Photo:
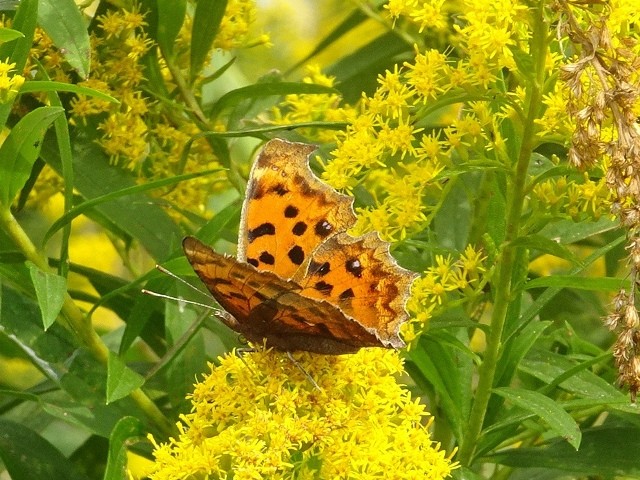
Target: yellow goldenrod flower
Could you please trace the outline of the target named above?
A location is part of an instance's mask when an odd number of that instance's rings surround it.
[[[356,117],[356,111],[350,106],[340,106],[341,99],[338,94],[291,94],[285,96],[284,100],[272,110],[273,122],[277,124],[291,124],[315,121],[340,121],[345,122]],[[335,78],[323,74],[318,65],[308,65],[305,70],[306,75],[301,79],[305,83],[316,84],[330,87],[334,86]],[[299,129],[301,133],[310,138],[318,139],[318,141],[327,142],[333,141],[334,131],[316,128]],[[348,188],[349,184],[342,184],[339,188]]]
[[[21,75],[15,74],[10,76],[10,73],[15,69],[16,63],[9,63],[0,61],[0,103],[4,104],[10,102],[16,97],[25,81],[25,78]]]
[[[402,372],[402,364],[396,352],[376,349],[364,349],[354,355],[326,356],[301,353],[296,355],[297,361],[320,386],[318,391],[285,354],[271,351],[259,351],[240,358],[234,354],[220,359],[220,366],[211,366],[211,373],[196,385],[191,397],[192,411],[181,417],[179,437],[160,445],[150,436],[155,448],[155,467],[149,478],[155,480],[175,480],[195,478],[244,479],[367,479],[388,478],[390,470],[397,479],[426,479],[439,480],[447,477],[456,465],[429,437],[426,408],[397,383],[395,376]]]

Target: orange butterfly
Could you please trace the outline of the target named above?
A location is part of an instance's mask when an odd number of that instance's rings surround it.
[[[404,344],[398,334],[400,325],[408,319],[405,302],[416,274],[400,267],[389,253],[389,244],[381,240],[376,232],[355,238],[345,232],[356,224],[352,198],[339,193],[316,177],[309,167],[308,159],[315,146],[275,139],[266,144],[252,167],[241,216],[237,259],[217,253],[194,237],[187,237],[182,241],[185,254],[195,271],[217,301],[227,311],[220,316],[226,325],[255,343],[266,342],[266,346],[286,351],[302,350],[323,354],[353,353],[362,347],[402,348]]]

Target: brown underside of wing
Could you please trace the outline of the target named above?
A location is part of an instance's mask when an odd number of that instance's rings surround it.
[[[264,338],[268,345],[285,350],[303,350],[329,354],[349,353],[366,346],[396,346],[380,340],[373,330],[363,326],[326,301],[313,299],[300,295],[300,286],[273,273],[259,270],[248,264],[217,253],[193,237],[186,237],[183,242],[184,251],[193,268],[219,304],[236,319],[237,324],[231,326],[252,341],[259,342]]]

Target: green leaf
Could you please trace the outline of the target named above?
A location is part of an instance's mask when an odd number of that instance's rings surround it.
[[[7,28],[0,28],[0,43],[4,43],[20,38],[24,38],[24,34],[16,30],[11,29]]]
[[[525,247],[531,249],[537,250],[542,253],[549,254],[569,261],[573,264],[579,265],[581,263],[579,258],[571,251],[566,247],[555,241],[540,235],[527,235],[529,236],[519,238],[512,243],[513,246]]]
[[[88,77],[90,70],[90,47],[89,36],[85,24],[85,20],[74,0],[39,0],[38,22],[61,52],[71,67],[75,69],[80,77],[84,79]]]
[[[445,345],[439,334],[437,339],[430,333],[421,337],[416,348],[407,351],[407,357],[412,361],[407,363],[407,369],[412,376],[417,379],[412,371],[417,368],[419,372],[433,387],[439,398],[439,404],[457,437],[461,438],[464,432],[463,426],[469,412],[471,400],[470,388],[473,365],[470,354],[461,350],[456,346],[454,350]],[[464,329],[457,329],[458,332],[464,332]]]
[[[443,247],[451,248],[460,251],[464,250],[468,240],[471,226],[471,210],[468,199],[469,193],[468,187],[461,177],[454,179],[447,185],[446,192],[443,196],[441,203],[433,222],[435,233],[440,240]],[[477,184],[471,190],[477,193]],[[451,222],[451,218],[455,218],[457,222]]]
[[[547,238],[551,238],[562,244],[572,244],[584,239],[591,238],[596,235],[616,230],[620,228],[619,222],[607,217],[604,217],[595,222],[588,221],[578,222],[571,220],[562,220],[551,223],[541,230],[539,233]]]
[[[220,23],[224,15],[227,5],[227,0],[198,0],[193,18],[191,41],[191,47],[190,72],[192,81],[200,73],[215,38],[218,32]]]
[[[640,450],[640,429],[636,427],[608,427],[604,426],[583,431],[583,439],[579,450],[575,451],[566,442],[560,441],[551,442],[548,446],[537,448],[518,448],[507,450],[484,458],[490,462],[520,468],[545,469],[568,472],[573,479],[577,476],[593,476],[597,478],[638,478],[640,474],[640,462],[637,455]],[[550,478],[561,478],[557,474]]]
[[[39,0],[20,0],[17,10],[12,22],[12,28],[23,35],[14,42],[3,44],[0,48],[0,58],[4,60],[7,59],[9,63],[16,63],[16,71],[21,72],[24,68],[32,46],[33,37],[37,23],[38,8]]]
[[[515,46],[512,46],[509,48],[512,54],[519,72],[522,74],[522,78],[526,79],[530,78],[531,72],[535,71],[535,61],[532,54],[530,52],[526,52]]]
[[[581,272],[594,263],[599,261],[603,257],[607,258],[612,251],[620,247],[625,242],[626,236],[620,236],[602,247],[595,250],[585,259],[582,260],[582,266],[579,265],[573,268],[570,273],[575,275]],[[520,316],[520,322],[525,323],[531,322],[550,301],[561,291],[561,287],[547,288]],[[527,284],[525,288],[529,285]]]
[[[183,405],[188,408],[185,399],[186,395],[193,390],[194,379],[207,368],[206,347],[203,331],[201,327],[203,322],[210,314],[206,311],[198,313],[192,309],[186,309],[176,303],[168,302],[164,304],[166,312],[165,319],[165,324],[167,343],[172,346],[163,357],[158,368],[166,368],[164,375],[166,376],[168,384],[167,394],[172,405]]]
[[[143,437],[146,432],[143,424],[137,417],[124,417],[118,421],[110,435],[109,440],[109,449],[106,469],[103,480],[123,480],[129,478],[127,475],[127,446],[133,440]]]
[[[50,480],[54,479],[77,480],[89,480],[86,476],[78,471],[77,467],[49,442],[32,430],[22,425],[8,420],[0,419],[0,456],[9,475],[12,480]]]
[[[161,49],[166,56],[172,56],[175,41],[180,30],[183,24],[186,12],[186,0],[158,0],[156,6],[158,19],[157,20],[157,41]],[[156,4],[154,0],[151,4]]]
[[[105,219],[110,222],[109,226],[117,227],[118,235],[122,232],[138,240],[143,247],[155,258],[166,258],[168,252],[179,243],[182,233],[158,202],[143,194],[137,193],[124,198],[120,198],[95,206],[99,221]],[[73,155],[74,189],[88,200],[135,186],[136,182],[130,173],[113,167],[104,153],[94,142],[72,138]],[[45,161],[58,172],[62,171],[59,149],[55,140],[47,136],[43,145],[41,154]]]
[[[494,385],[509,385],[521,362],[524,357],[533,346],[543,332],[552,322],[540,321],[522,325],[524,327],[519,329],[505,340],[502,354],[496,370]]]
[[[225,231],[231,228],[236,231],[242,206],[239,198],[220,211],[212,218],[198,231],[197,236],[202,241],[211,245],[222,238]]]
[[[52,81],[34,81],[26,81],[21,88],[19,93],[45,92],[58,91],[70,92],[85,95],[117,104],[121,102],[118,99],[98,90],[91,88],[74,84]]]
[[[534,413],[547,423],[553,432],[562,437],[568,442],[577,450],[580,446],[581,434],[579,427],[575,420],[562,408],[553,400],[537,392],[523,389],[509,388],[504,387],[493,389],[494,393],[505,398],[524,410]]]
[[[106,396],[106,402],[108,404],[125,397],[144,384],[144,377],[130,369],[126,365],[115,353],[109,352]]]
[[[70,352],[74,351],[74,340],[69,332],[56,323],[45,334],[42,327],[42,315],[37,304],[24,294],[8,287],[5,283],[2,287],[3,300],[0,315],[0,334],[6,336],[25,357],[50,379],[58,379],[63,373],[61,366],[68,358]],[[27,270],[22,264],[20,270]],[[28,274],[27,281],[31,282]]]
[[[128,196],[170,185],[174,185],[180,182],[196,178],[220,171],[220,169],[214,169],[205,171],[175,176],[154,181],[139,185],[135,185],[121,190],[112,192],[86,201],[71,210],[54,222],[47,232],[44,238],[45,244],[56,231],[71,221],[78,216],[99,205],[126,196]]]
[[[234,106],[245,100],[271,96],[279,96],[291,94],[336,94],[337,90],[333,88],[320,85],[304,83],[290,82],[272,82],[268,83],[260,83],[239,88],[231,91],[222,96],[212,107],[209,114],[213,118],[217,117],[224,109]]]
[[[620,392],[608,382],[588,369],[574,368],[580,364],[563,355],[543,350],[534,350],[520,363],[520,370],[540,380],[546,384],[558,384],[558,379],[563,380],[558,385],[564,390],[581,397],[601,399],[610,398]],[[571,377],[565,379],[566,372],[574,371]]]
[[[564,288],[571,288],[584,290],[605,291],[618,291],[622,288],[629,288],[629,281],[620,278],[612,277],[599,277],[595,278],[572,275],[556,275],[533,279],[525,284],[524,288],[528,289],[545,287]]]
[[[336,27],[325,37],[322,39],[310,53],[291,67],[289,71],[293,71],[302,65],[306,64],[309,60],[317,55],[355,28],[368,18],[360,9],[355,9],[351,14]]]
[[[0,58],[8,63],[15,63],[15,72],[22,72],[25,66],[32,47],[35,30],[37,22],[38,0],[20,0],[15,16],[12,21],[12,28],[22,33],[24,37],[18,38],[14,41],[0,44]],[[14,102],[8,102],[0,105],[0,127],[5,127],[11,111]]]
[[[42,140],[46,131],[55,119],[64,113],[63,107],[39,107],[25,115],[13,128],[0,148],[0,203],[6,206],[10,205],[15,196],[24,185],[29,177],[32,167],[39,154]]]
[[[28,261],[28,266],[42,315],[43,324],[45,331],[54,323],[61,310],[66,292],[66,279],[58,275],[41,270],[34,264]]]

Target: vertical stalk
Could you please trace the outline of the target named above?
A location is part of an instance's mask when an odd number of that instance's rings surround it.
[[[466,436],[462,439],[458,459],[462,465],[469,466],[472,462],[478,439],[481,432],[490,398],[502,344],[502,339],[509,303],[512,298],[512,277],[517,257],[517,247],[512,247],[512,242],[518,238],[520,234],[522,212],[525,199],[525,191],[527,175],[530,160],[536,141],[536,121],[542,102],[542,89],[544,81],[547,38],[547,29],[544,20],[544,1],[540,0],[532,10],[533,29],[530,46],[530,52],[535,64],[534,77],[529,85],[527,108],[522,141],[513,177],[513,184],[507,187],[507,203],[508,207],[505,240],[498,255],[495,287],[496,291],[494,307],[483,361],[479,369],[478,384],[466,431]]]

